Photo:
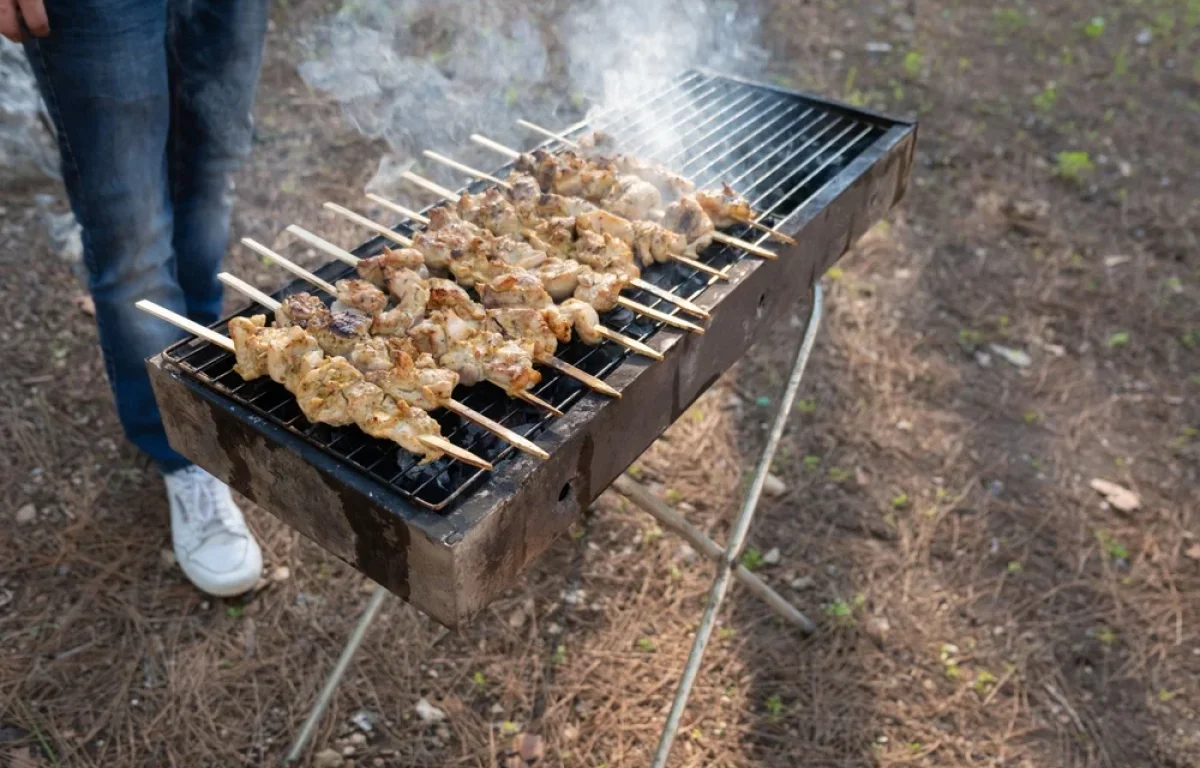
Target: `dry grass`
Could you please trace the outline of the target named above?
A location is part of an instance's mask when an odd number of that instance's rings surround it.
[[[902,211],[866,238],[829,281],[829,313],[776,466],[789,492],[764,504],[750,546],[781,549],[782,562],[761,575],[824,624],[806,640],[736,589],[686,715],[672,765],[1179,766],[1200,762],[1197,526],[1200,358],[1182,339],[1200,328],[1199,198],[1197,140],[1185,18],[1144,47],[1127,43],[1170,4],[1124,9],[1094,41],[1077,28],[1098,9],[1062,0],[1039,10],[914,3],[917,32],[896,32],[899,10],[780,4],[770,14],[775,79],[897,111],[920,111],[922,123],[916,180]],[[260,511],[250,512],[271,566],[288,565],[291,578],[267,585],[248,602],[204,601],[159,554],[168,544],[160,482],[121,444],[91,327],[66,299],[79,291],[68,266],[47,252],[25,190],[4,191],[0,244],[8,271],[0,313],[6,372],[0,383],[0,496],[6,500],[0,542],[0,757],[18,765],[262,765],[282,756],[367,598],[361,578]],[[320,728],[312,751],[344,747],[360,711],[376,719],[356,765],[494,765],[514,728],[543,736],[550,766],[643,766],[653,748],[712,575],[641,513],[610,495],[468,631],[449,634],[396,601],[386,604]],[[261,142],[241,184],[235,235],[273,233],[292,221],[313,223],[321,199],[349,199],[372,172],[380,148],[347,133],[330,105],[315,105],[296,80],[287,39],[315,9],[280,10],[260,105]],[[777,398],[805,308],[701,400],[636,466],[637,476],[720,541],[771,412],[757,398]],[[1128,516],[1105,507],[1086,482],[1102,476],[1138,491],[1144,508]],[[1054,176],[1056,154],[1086,149],[1097,168],[1079,184]],[[984,368],[969,349],[997,343],[1028,351],[1033,365],[1019,370],[993,354]],[[1045,201],[1047,213],[1016,227],[1004,211],[1021,201]],[[279,275],[238,252],[233,267],[269,287]],[[449,715],[442,725],[419,722],[413,705],[424,696]],[[1060,95],[1049,113],[1030,102],[1053,79]],[[37,523],[16,527],[11,514],[27,502],[38,507]],[[862,52],[875,39],[894,42],[889,55]],[[1124,48],[1128,75],[1113,74],[1113,58]],[[334,230],[347,245],[358,232]]]

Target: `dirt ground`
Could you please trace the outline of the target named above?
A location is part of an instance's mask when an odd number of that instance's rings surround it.
[[[964,2],[840,3],[778,3],[764,21],[770,80],[921,119],[917,166],[907,200],[826,277],[828,316],[775,466],[784,493],[765,500],[749,544],[758,555],[779,547],[779,563],[758,565],[759,574],[822,624],[811,639],[777,622],[766,607],[735,586],[686,715],[672,766],[1188,766],[1200,764],[1200,406],[1200,9],[1195,0],[1135,0],[1110,7],[1065,0],[1003,6]],[[121,438],[74,268],[47,243],[33,189],[0,190],[0,336],[4,343],[0,401],[0,763],[16,766],[220,766],[273,764],[285,752],[368,597],[370,584],[262,511],[249,511],[273,577],[248,600],[205,600],[171,564],[161,481]],[[515,732],[541,736],[547,766],[634,766],[648,763],[704,601],[712,569],[612,493],[466,632],[449,633],[392,599],[370,631],[307,755],[333,748],[355,766],[493,766]],[[296,76],[296,38],[329,8],[294,3],[275,6],[253,161],[239,178],[234,236],[268,237],[293,221],[319,221],[349,246],[360,234],[315,214],[322,199],[355,200],[386,147],[362,138]],[[761,443],[803,320],[801,306],[630,470],[720,541]],[[1118,512],[1088,485],[1094,477],[1121,484],[1141,497],[1137,511]],[[280,277],[242,252],[231,255],[233,269],[274,287]],[[446,714],[430,723],[414,713],[422,697]],[[1028,354],[1028,366],[1009,363],[993,344]]]

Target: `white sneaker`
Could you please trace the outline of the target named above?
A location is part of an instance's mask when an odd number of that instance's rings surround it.
[[[200,590],[217,597],[235,596],[246,592],[256,584],[262,573],[262,556],[260,547],[247,527],[242,513],[233,500],[228,486],[196,465],[164,475],[169,500],[172,537],[175,555],[186,576]]]

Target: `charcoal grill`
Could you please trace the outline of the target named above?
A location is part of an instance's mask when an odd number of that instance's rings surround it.
[[[533,440],[552,454],[548,462],[533,460],[457,416],[437,413],[444,436],[494,463],[491,473],[443,460],[423,466],[392,444],[370,438],[355,429],[308,423],[284,388],[264,379],[244,383],[232,370],[233,355],[203,340],[182,340],[148,362],[170,442],[178,450],[345,561],[449,627],[464,624],[505,588],[630,464],[774,322],[806,296],[819,276],[903,196],[910,174],[917,125],[796,92],[701,70],[687,71],[631,108],[608,114],[572,134],[598,128],[614,135],[626,151],[664,164],[706,186],[726,181],[750,201],[764,222],[794,237],[798,245],[780,248],[747,226],[730,234],[777,249],[781,258],[769,262],[727,246],[707,248],[699,260],[728,272],[729,282],[719,282],[677,263],[647,269],[642,278],[703,305],[712,312],[706,335],[688,335],[620,308],[601,318],[609,327],[650,344],[666,355],[665,362],[648,362],[611,343],[592,348],[577,342],[560,348],[558,356],[623,391],[616,401],[592,394],[579,383],[548,370],[534,393],[566,412],[556,419],[484,385],[461,391],[460,401]],[[350,268],[336,261],[316,271],[331,282],[349,273]],[[675,307],[646,292],[630,296],[667,313]],[[360,258],[379,253],[385,242],[376,237],[353,251]],[[311,287],[294,282],[275,294],[276,299]],[[481,192],[488,184],[478,181],[467,188]],[[410,235],[411,226],[402,223],[395,231]],[[224,333],[229,317],[213,327]],[[240,315],[262,312],[250,306]]]

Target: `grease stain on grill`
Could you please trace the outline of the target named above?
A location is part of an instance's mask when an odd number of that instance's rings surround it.
[[[662,163],[708,187],[725,181],[747,198],[764,223],[778,227],[787,218],[791,229],[825,207],[826,186],[895,123],[802,95],[690,70],[681,74],[669,88],[651,99],[655,107],[613,115],[583,130],[600,129],[615,136],[624,151]],[[281,426],[415,504],[442,512],[487,481],[498,489],[517,455],[514,448],[473,424],[443,411],[433,413],[447,439],[491,461],[497,468],[490,474],[444,458],[425,466],[395,445],[369,437],[352,427],[336,428],[308,423],[286,389],[268,380],[245,382],[232,372],[233,355],[200,340],[186,340],[170,347],[163,355],[184,372],[276,426]],[[707,265],[723,270],[746,261],[729,284],[714,284],[710,277],[673,261],[645,269],[643,279],[691,300],[707,290],[719,298],[727,295],[735,282],[757,268],[757,258],[727,246],[712,245],[697,257]],[[532,440],[554,425],[553,418],[487,384],[457,391],[460,401]],[[559,347],[558,357],[603,380],[626,361],[649,365],[614,343],[591,347],[577,341]],[[549,369],[541,369],[544,379],[532,392],[569,414],[566,426],[589,394],[582,384]],[[621,308],[601,316],[605,326],[643,342],[665,329],[661,324]],[[652,294],[630,290],[629,297],[666,313],[679,311]],[[329,282],[351,275],[353,268],[333,261],[316,272]],[[300,291],[311,292],[328,304],[333,298],[297,280],[274,295],[278,299]],[[580,456],[578,478],[589,484],[594,447],[589,440]],[[760,234],[744,225],[725,230],[730,235],[760,243]],[[384,241],[378,238],[354,251],[364,258],[381,252]],[[573,480],[567,498],[592,499],[592,490]],[[682,382],[676,379],[672,408],[675,415],[687,404],[680,402]],[[232,468],[238,480],[245,480],[249,469],[245,465]],[[753,314],[744,317],[746,339],[752,335]],[[468,188],[479,193],[490,185],[480,180]],[[700,342],[676,337],[665,346]],[[760,299],[757,316],[767,313],[769,303]],[[239,314],[267,314],[255,306]],[[396,231],[411,235],[410,226],[398,226]],[[495,175],[504,176],[511,166],[503,166]],[[214,328],[224,333],[226,322]]]

